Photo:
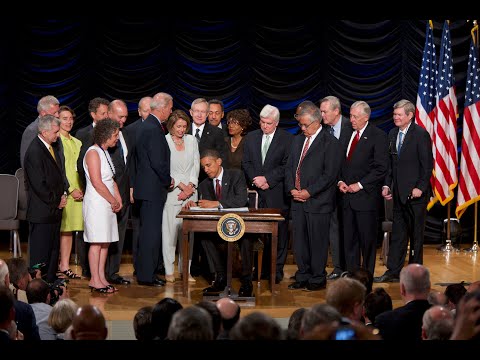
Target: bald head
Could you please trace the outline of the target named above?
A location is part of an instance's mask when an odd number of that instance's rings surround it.
[[[401,296],[405,299],[403,300],[407,302],[414,299],[427,299],[431,288],[430,276],[429,271],[426,267],[420,264],[409,264],[401,270],[400,275],[400,290]]]
[[[73,326],[72,333],[72,338],[75,340],[105,340],[108,332],[105,319],[101,311],[96,306],[90,305],[86,305],[79,307],[73,319],[72,326]]]
[[[444,306],[434,305],[424,313],[422,321],[422,338],[426,340],[448,340],[452,334],[454,322],[454,318],[452,312]]]
[[[223,319],[231,319],[236,316],[239,311],[239,307],[237,303],[231,299],[227,297],[221,299],[216,302],[217,308],[218,308]]]

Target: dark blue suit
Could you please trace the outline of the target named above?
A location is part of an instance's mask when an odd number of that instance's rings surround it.
[[[170,151],[160,121],[151,113],[144,122],[139,125],[136,136],[135,147],[136,173],[132,175],[135,201],[139,201],[140,209],[140,229],[136,268],[138,281],[151,282],[156,279],[155,272],[162,260],[162,214],[167,195],[168,189],[171,183],[170,170]]]
[[[285,167],[287,163],[290,152],[293,135],[284,130],[277,128],[271,141],[263,165],[261,152],[263,131],[259,129],[247,134],[245,138],[242,162],[242,168],[247,178],[247,182],[251,184],[254,178],[258,176],[265,176],[269,185],[268,190],[263,190],[255,187],[259,196],[259,208],[277,208],[282,210],[282,215],[286,220],[278,223],[278,241],[276,265],[276,276],[279,280],[283,278],[283,270],[288,250],[288,222],[289,216],[290,200],[285,190]],[[268,251],[264,251],[264,256],[271,253]],[[270,263],[269,260],[264,263]]]

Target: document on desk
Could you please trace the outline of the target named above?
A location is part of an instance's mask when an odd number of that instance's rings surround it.
[[[232,212],[249,212],[248,207],[232,208],[220,208],[222,209],[214,208],[210,208],[194,207],[190,207],[190,209],[188,210],[195,211],[213,211]]]
[[[207,208],[197,207],[199,206],[195,207],[193,206],[188,210],[195,211],[218,211],[218,208],[214,207],[216,208]]]

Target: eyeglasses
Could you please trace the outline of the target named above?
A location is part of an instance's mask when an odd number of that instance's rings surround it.
[[[205,114],[209,113],[205,110],[192,110],[193,113],[198,115],[199,114]]]
[[[316,122],[315,121],[311,122],[311,123],[307,125],[301,124],[299,124],[299,127],[304,130],[308,129],[308,127],[309,127],[314,123]]]
[[[236,120],[228,120],[227,123],[227,125],[239,125],[239,122]]]

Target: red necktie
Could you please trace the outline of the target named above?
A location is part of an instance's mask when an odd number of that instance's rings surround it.
[[[347,156],[347,160],[351,160],[350,159],[357,144],[359,140],[360,135],[359,134],[359,130],[358,132],[357,130],[356,135],[353,139]]]
[[[300,158],[296,172],[295,185],[296,189],[299,190],[301,189],[300,182],[300,171],[301,165],[305,156],[307,151],[308,151],[309,146],[310,136],[308,136]]]
[[[221,186],[220,181],[217,177],[216,181],[216,185],[215,192],[216,198],[219,202],[221,199]]]

